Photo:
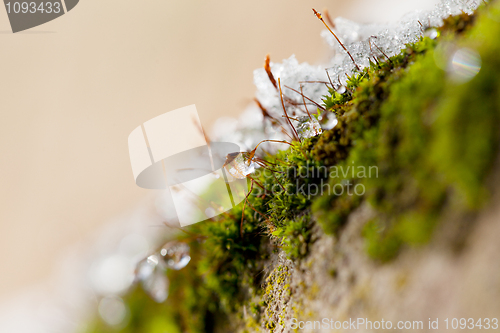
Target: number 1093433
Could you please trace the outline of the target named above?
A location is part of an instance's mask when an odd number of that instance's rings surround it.
[[[53,13],[57,14],[62,12],[61,3],[58,1],[47,1],[36,4],[38,3],[32,2],[9,2],[5,4],[8,14],[14,13],[17,14],[24,13],[22,14],[27,14],[44,13],[49,14]]]

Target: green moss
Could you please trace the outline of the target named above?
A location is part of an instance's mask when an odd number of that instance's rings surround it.
[[[311,224],[310,215],[304,215],[288,222],[282,228],[278,228],[271,234],[280,240],[280,245],[290,259],[300,259],[306,255],[311,234],[310,228]]]
[[[313,148],[317,158],[345,169],[351,164],[356,167],[378,166],[379,177],[347,177],[331,179],[330,186],[349,180],[363,185],[367,192],[361,197],[341,195],[324,196],[313,202],[313,212],[327,233],[334,233],[344,224],[351,211],[363,200],[369,201],[376,211],[376,218],[366,226],[364,233],[367,243],[367,251],[372,257],[384,260],[392,259],[404,244],[413,245],[427,243],[444,209],[451,208],[463,214],[479,209],[487,197],[485,181],[492,168],[498,148],[499,134],[498,96],[499,80],[496,74],[500,68],[497,55],[499,44],[497,40],[498,23],[491,19],[493,8],[488,15],[480,16],[477,27],[471,28],[477,17],[464,14],[446,19],[441,31],[443,35],[437,42],[426,38],[402,51],[390,70],[386,67],[377,69],[372,66],[358,83],[356,90],[345,104],[340,106],[331,101],[343,102],[334,94],[327,100],[332,111],[337,113],[340,125],[319,140],[323,146]],[[483,61],[482,69],[470,82],[460,84],[453,82],[437,64],[439,55],[433,50],[440,42],[444,45],[454,44],[458,47],[469,47],[478,51]]]
[[[315,216],[322,225],[326,233],[334,233],[345,223],[348,216],[361,202],[367,191],[369,197],[377,197],[377,192],[375,186],[369,186],[372,179],[380,177],[379,170],[380,168],[387,181],[391,181],[389,193],[394,193],[397,189],[398,184],[394,177],[389,177],[393,164],[388,162],[386,157],[391,158],[388,144],[380,145],[380,141],[384,140],[390,144],[395,139],[389,131],[381,132],[381,126],[385,125],[390,126],[395,124],[388,122],[382,113],[382,105],[388,98],[391,85],[406,75],[405,67],[416,61],[430,49],[434,46],[435,42],[427,38],[421,41],[412,45],[386,63],[374,64],[363,73],[353,76],[348,85],[355,90],[349,102],[338,108],[331,107],[336,112],[339,123],[336,127],[323,135],[313,149],[312,153],[317,160],[321,161],[332,170],[341,170],[335,173],[330,172],[329,195],[325,195],[313,202],[313,211]],[[345,94],[352,94],[348,90]],[[354,191],[355,187],[360,190]]]
[[[456,35],[457,34],[461,34],[465,32],[471,28],[474,24],[477,17],[475,14],[471,15],[463,12],[462,13],[454,16],[450,16],[443,20],[443,25],[440,27],[438,29],[440,33]]]
[[[426,243],[447,209],[465,215],[479,210],[488,197],[487,179],[498,153],[500,113],[500,42],[500,4],[488,5],[484,12],[471,16],[464,14],[446,19],[437,40],[423,38],[386,62],[374,64],[349,78],[346,92],[342,95],[332,90],[324,98],[324,105],[337,115],[339,125],[317,137],[297,142],[288,150],[266,158],[276,172],[259,172],[254,177],[265,189],[255,186],[244,213],[241,205],[229,213],[188,228],[196,237],[183,237],[191,246],[192,262],[183,270],[169,273],[171,284],[169,299],[162,305],[155,304],[138,287],[125,297],[131,313],[129,324],[122,332],[156,332],[160,331],[213,332],[215,326],[224,331],[242,331],[241,323],[254,328],[257,323],[269,332],[284,322],[284,312],[276,313],[272,305],[281,300],[291,298],[290,275],[287,267],[279,266],[264,281],[264,267],[278,244],[292,260],[301,260],[307,253],[315,220],[329,235],[339,233],[353,211],[363,203],[371,205],[375,214],[362,230],[368,255],[382,261],[393,259],[404,246],[414,246]],[[476,49],[482,60],[482,70],[469,82],[460,84],[453,82],[437,64],[444,44]],[[112,332],[116,331],[97,323],[91,332]],[[244,305],[250,314],[243,319]],[[338,272],[331,270],[332,279]]]

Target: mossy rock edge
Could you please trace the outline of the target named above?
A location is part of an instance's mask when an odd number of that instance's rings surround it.
[[[495,219],[498,187],[498,164],[500,133],[500,2],[481,6],[473,15],[463,14],[446,19],[436,39],[425,37],[388,60],[382,59],[350,77],[345,94],[339,94],[333,88],[323,101],[328,112],[335,112],[339,123],[335,128],[267,158],[279,173],[273,174],[261,173],[255,177],[266,188],[278,188],[273,195],[252,194],[248,201],[254,209],[245,209],[243,230],[240,230],[241,205],[226,215],[190,227],[189,232],[199,237],[179,235],[179,239],[190,242],[192,261],[184,270],[167,272],[171,283],[169,299],[163,304],[156,304],[137,286],[124,297],[130,311],[130,319],[126,328],[114,329],[96,321],[87,332],[292,332],[294,319],[313,322],[327,318],[345,319],[361,316],[372,319],[411,320],[411,314],[421,320],[447,314],[447,302],[437,298],[438,309],[432,306],[433,294],[415,281],[426,281],[428,287],[440,288],[457,295],[455,300],[473,315],[482,310],[481,317],[500,312],[498,289],[484,296],[484,305],[467,305],[464,300],[477,300],[465,292],[488,279],[500,279],[499,269],[479,265],[485,260],[477,250],[476,260],[468,259],[481,242],[473,237],[484,232],[484,242],[491,240],[484,228],[500,231]],[[458,82],[439,66],[443,56],[460,49],[477,51],[481,62],[481,70],[467,82]],[[474,271],[485,274],[454,281],[453,274],[468,276]],[[441,262],[443,269],[439,275],[431,268]],[[322,190],[311,195],[311,189]],[[450,283],[441,283],[448,276]]]

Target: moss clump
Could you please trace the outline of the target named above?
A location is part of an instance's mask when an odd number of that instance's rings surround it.
[[[376,218],[366,226],[364,234],[367,240],[367,251],[372,257],[384,260],[392,259],[404,244],[416,245],[427,242],[444,211],[451,210],[464,215],[479,209],[487,197],[485,183],[497,155],[499,136],[499,104],[496,98],[500,84],[496,74],[500,68],[499,58],[493,56],[499,46],[497,40],[498,24],[490,18],[493,11],[481,17],[477,26],[470,30],[476,16],[464,14],[446,19],[441,31],[445,33],[436,41],[425,38],[403,51],[390,69],[369,69],[348,102],[341,107],[342,112],[339,116],[340,127],[334,129],[329,136],[334,140],[317,149],[317,158],[328,161],[328,154],[341,168],[378,166],[378,177],[347,177],[354,183],[362,184],[366,191],[363,196],[322,196],[313,205],[313,211],[327,232],[335,232],[345,222],[348,215],[363,200],[369,201],[376,210]],[[482,70],[467,83],[458,83],[449,79],[447,73],[438,66],[439,50],[435,51],[436,46],[452,44],[456,48],[469,47],[478,51],[483,62]],[[338,183],[340,179],[333,179],[330,184]]]
[[[253,176],[265,189],[255,186],[244,213],[244,222],[240,231],[242,204],[230,213],[189,228],[198,237],[184,238],[191,246],[192,263],[182,271],[168,273],[171,283],[170,297],[165,304],[156,305],[138,288],[125,297],[131,311],[130,324],[121,332],[155,332],[163,330],[189,332],[212,332],[216,329],[229,331],[243,331],[245,325],[272,331],[284,323],[284,309],[276,312],[272,305],[281,304],[290,296],[289,273],[282,265],[274,269],[267,278],[263,272],[270,256],[281,247],[291,260],[298,260],[307,254],[316,219],[326,233],[339,233],[353,210],[363,203],[370,203],[375,217],[364,227],[367,254],[384,262],[394,258],[402,247],[421,244],[429,240],[436,225],[449,210],[462,215],[473,213],[481,208],[488,195],[486,183],[497,155],[500,138],[500,80],[497,74],[500,70],[500,7],[498,3],[473,16],[464,14],[446,19],[437,40],[423,38],[387,61],[374,64],[349,78],[346,93],[340,94],[331,89],[323,101],[327,109],[337,115],[338,125],[320,136],[294,143],[292,148],[267,157],[276,173],[260,172]],[[455,83],[437,64],[444,45],[452,45],[456,48],[467,47],[477,51],[482,61],[481,71],[467,83]],[[97,324],[93,332],[110,332],[115,331]]]
[[[449,16],[443,20],[443,25],[440,27],[438,29],[440,33],[456,35],[465,32],[473,26],[477,16],[475,13],[471,15],[463,12],[461,14],[453,16]]]
[[[330,169],[341,170],[330,178],[330,195],[321,196],[313,205],[313,211],[327,233],[335,232],[345,221],[350,212],[357,207],[365,196],[376,197],[377,193],[373,187],[366,189],[372,179],[382,177],[379,173],[381,168],[393,165],[384,157],[391,157],[389,152],[384,156],[384,149],[394,142],[381,146],[380,141],[387,138],[381,135],[380,128],[383,124],[391,125],[382,114],[382,107],[390,93],[390,87],[407,74],[407,67],[420,59],[429,50],[433,48],[436,42],[428,38],[424,38],[418,43],[411,45],[389,61],[378,64],[372,64],[370,68],[352,78],[348,84],[354,92],[345,92],[352,95],[349,102],[336,109],[339,124],[333,129],[322,136],[312,152],[315,158],[324,162]],[[395,177],[388,173],[382,175],[387,182],[394,181]],[[395,193],[397,189],[394,184],[389,193]],[[349,192],[349,186],[353,187],[353,191]],[[327,96],[325,103],[329,105]]]
[[[310,215],[304,215],[293,220],[291,220],[282,227],[277,229],[272,234],[272,236],[276,237],[280,240],[280,245],[289,258],[294,260],[302,258],[307,254],[308,244],[310,243],[311,229],[311,222]]]

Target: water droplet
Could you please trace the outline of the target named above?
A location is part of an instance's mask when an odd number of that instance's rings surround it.
[[[163,302],[167,299],[168,295],[169,280],[165,274],[164,270],[157,268],[151,276],[142,282],[143,288],[150,296],[154,300],[159,303]]]
[[[318,121],[315,117],[303,116],[297,118],[298,122],[297,129],[298,134],[300,138],[308,138],[313,137],[322,133],[322,129]]]
[[[179,270],[183,268],[190,262],[191,258],[189,254],[190,250],[189,245],[182,242],[174,241],[168,243],[160,250],[161,258],[165,266],[170,269]]]
[[[143,260],[137,265],[136,272],[136,280],[143,281],[150,277],[153,273],[157,265],[152,262],[148,260]]]
[[[438,31],[434,28],[431,28],[426,30],[424,35],[427,37],[431,38],[432,39],[436,39],[439,35]]]
[[[148,264],[152,265],[154,267],[159,264],[159,259],[157,255],[152,255],[147,258],[147,260]]]
[[[471,49],[465,48],[461,48],[454,52],[451,57],[449,63],[448,67],[448,71],[452,80],[461,83],[468,81],[474,77],[481,69],[481,59],[479,54],[475,51]]]
[[[346,87],[343,85],[339,85],[339,86],[335,88],[337,89],[335,89],[337,93],[342,94],[344,94],[346,91]]]
[[[208,207],[205,211],[205,215],[209,218],[211,218],[215,216],[216,215],[216,211],[211,207]]]
[[[254,163],[244,156],[244,153],[236,153],[234,154],[229,154],[227,158],[225,167],[228,172],[235,178],[240,179],[245,179],[247,175],[253,173],[255,169],[255,163]]]
[[[122,299],[118,297],[113,296],[111,297],[105,297],[99,302],[98,309],[99,314],[103,321],[107,324],[111,326],[120,326],[124,324],[127,316],[128,310],[125,304]]]
[[[329,130],[333,128],[337,125],[338,121],[336,117],[333,113],[327,113],[327,114],[324,120],[321,120],[321,128],[324,130]]]

